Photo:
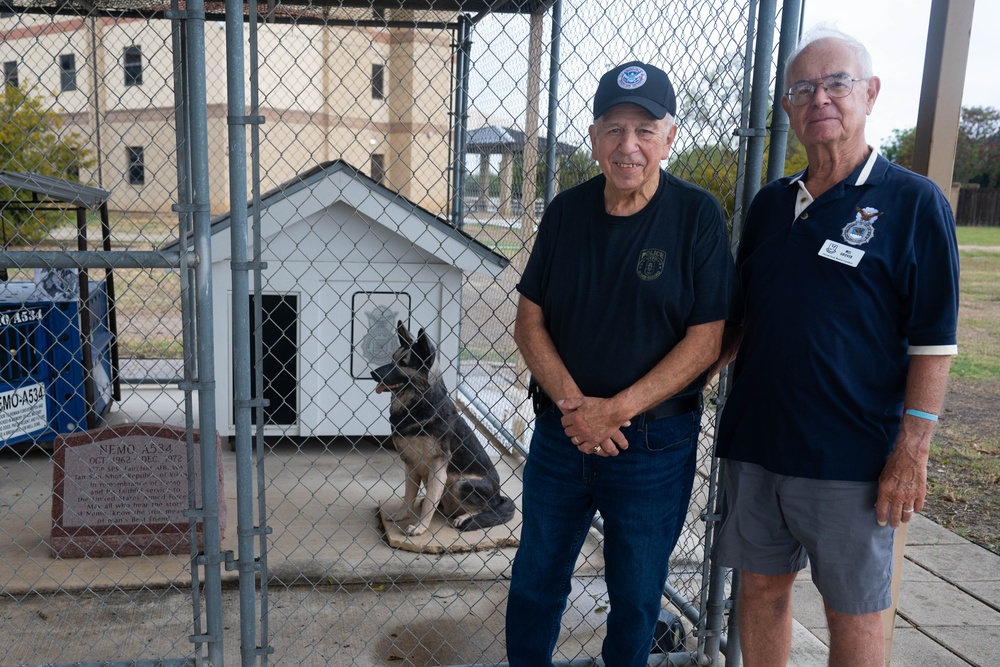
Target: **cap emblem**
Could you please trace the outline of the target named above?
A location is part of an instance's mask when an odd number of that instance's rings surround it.
[[[630,66],[623,70],[619,75],[617,81],[619,87],[628,90],[639,88],[647,81],[647,75],[644,69],[638,66]]]

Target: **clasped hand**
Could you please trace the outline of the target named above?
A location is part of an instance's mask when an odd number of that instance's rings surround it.
[[[608,399],[585,397],[561,399],[557,404],[563,414],[561,422],[566,434],[581,453],[602,456],[617,456],[620,451],[628,448],[628,441],[621,429],[630,425],[630,420],[621,421],[620,417],[616,416]]]

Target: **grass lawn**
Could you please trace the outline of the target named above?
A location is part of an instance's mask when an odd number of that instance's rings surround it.
[[[1000,380],[1000,252],[979,250],[960,251],[961,274],[959,322],[959,355],[953,359],[951,373],[953,377],[981,380]]]
[[[960,251],[961,275],[959,322],[959,354],[953,359],[944,416],[932,442],[928,475],[928,490],[924,514],[942,525],[980,545],[1000,554],[1000,420],[996,407],[1000,392],[1000,251],[968,250]],[[967,228],[958,228],[959,244],[965,246],[1000,246],[1000,228]]]
[[[957,227],[957,236],[959,245],[986,246],[993,246],[1000,247],[1000,227]]]

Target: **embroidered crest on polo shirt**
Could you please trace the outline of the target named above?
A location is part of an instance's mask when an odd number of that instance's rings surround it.
[[[665,264],[666,255],[665,251],[658,249],[643,249],[640,254],[636,270],[637,276],[644,281],[651,281],[656,279],[662,274]]]
[[[873,237],[875,232],[874,223],[883,212],[871,207],[856,208],[857,212],[855,220],[846,225],[842,231],[842,237],[844,241],[852,245],[861,245],[869,242]]]
[[[640,87],[647,81],[647,75],[644,69],[638,66],[631,66],[624,69],[618,76],[617,83],[621,88],[629,90],[635,89]]]

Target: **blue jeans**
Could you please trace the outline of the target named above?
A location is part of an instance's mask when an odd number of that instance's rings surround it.
[[[553,406],[537,417],[523,478],[521,541],[514,560],[506,614],[507,659],[512,667],[540,667],[551,665],[576,561],[596,511],[604,518],[605,576],[610,606],[602,654],[606,667],[637,667],[646,665],[659,612],[671,554],[685,522],[695,471],[701,411],[649,422],[640,416],[624,431],[630,447],[614,458],[580,454],[564,434],[559,410]]]

